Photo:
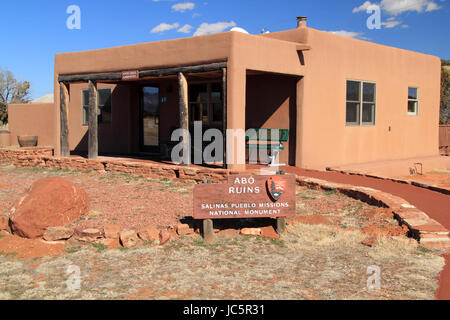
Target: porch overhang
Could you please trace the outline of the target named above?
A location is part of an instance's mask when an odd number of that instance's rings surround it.
[[[178,75],[180,73],[186,74],[195,73],[201,73],[221,70],[227,67],[227,63],[225,60],[221,62],[217,62],[206,64],[185,66],[164,68],[158,69],[138,70],[138,78],[143,79],[151,77],[161,77]],[[104,81],[123,81],[123,71],[129,71],[127,70],[122,71],[108,72],[98,73],[76,74],[59,75],[58,82],[62,82],[66,83],[73,82]]]

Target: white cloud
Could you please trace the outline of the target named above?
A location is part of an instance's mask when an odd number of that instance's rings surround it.
[[[184,3],[179,3],[172,6],[172,10],[178,12],[184,12],[188,10],[193,10],[195,7],[195,3],[190,2],[186,2]]]
[[[382,22],[381,25],[384,26],[384,27],[390,29],[388,28],[393,28],[401,24],[403,22],[393,19],[389,18],[386,22]]]
[[[358,7],[354,8],[352,12],[355,13],[363,11],[365,12],[369,6],[374,5],[369,1],[364,2],[360,7]]]
[[[338,30],[340,31],[327,31],[333,34],[342,36],[352,38],[359,38],[364,34],[362,33],[354,32],[342,30]]]
[[[441,9],[441,7],[435,3],[433,2],[429,2],[426,7],[425,11],[428,12]]]
[[[194,34],[194,36],[206,35],[207,34],[219,33],[224,31],[228,28],[236,26],[236,23],[233,21],[229,22],[219,22],[211,24],[206,23],[202,23],[198,28]]]
[[[179,29],[178,28],[177,32],[184,33],[188,34],[191,33],[191,32],[193,28],[194,27],[188,24],[187,24],[185,25]]]
[[[382,0],[381,5],[384,11],[391,15],[398,15],[404,12],[411,11],[415,11],[419,13],[433,11],[441,8],[434,1],[430,0]]]
[[[174,29],[179,28],[179,23],[170,24],[164,23],[162,23],[152,29],[150,32],[153,33],[160,33]]]
[[[352,12],[355,13],[368,10],[366,9],[371,5],[379,5],[383,10],[385,12],[390,15],[396,16],[405,12],[410,11],[415,11],[419,13],[428,12],[436,10],[443,8],[437,4],[434,0],[382,0],[378,3],[372,3],[369,1],[365,1],[361,6],[354,8]]]

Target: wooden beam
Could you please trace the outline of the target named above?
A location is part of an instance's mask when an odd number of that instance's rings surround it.
[[[220,70],[228,65],[226,62],[219,62],[221,63],[216,63],[193,66],[179,67],[152,70],[140,71],[140,78],[151,77],[159,77],[164,76],[175,75],[181,73],[185,74],[190,73],[197,73],[208,72],[218,70]]]
[[[139,78],[154,77],[160,77],[165,76],[176,75],[181,72],[182,73],[199,73],[220,70],[228,65],[226,62],[217,62],[219,63],[214,63],[191,66],[180,67],[164,68],[160,69],[144,70],[139,72]],[[122,72],[110,72],[108,73],[98,73],[63,75],[58,76],[58,82],[76,82],[99,81],[122,81]]]
[[[64,83],[60,81],[60,152],[62,157],[70,157],[69,142],[68,115],[69,93],[68,86]]]
[[[77,82],[98,81],[118,80],[122,80],[122,72],[112,72],[110,73],[93,73],[89,74],[69,75],[60,75],[58,79],[59,79],[60,82],[64,81],[65,82]]]
[[[179,110],[180,124],[180,128],[184,130],[183,139],[183,150],[187,150],[187,154],[183,154],[183,165],[189,165],[191,161],[189,137],[189,120],[188,97],[188,86],[186,78],[183,73],[179,72],[178,75],[179,100]]]
[[[222,68],[222,76],[223,104],[223,156],[223,169],[228,169],[226,152],[227,148],[227,134],[226,136],[227,130],[227,68]]]
[[[89,116],[88,117],[88,159],[94,159],[98,157],[98,101],[97,97],[98,93],[96,83],[92,81],[89,81],[89,108],[88,112]]]

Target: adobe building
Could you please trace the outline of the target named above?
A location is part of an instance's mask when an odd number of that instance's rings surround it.
[[[54,81],[55,103],[38,106],[19,105],[10,107],[11,141],[19,134],[39,135],[40,144],[54,146],[56,155],[66,156],[83,153],[94,159],[98,154],[123,155],[160,154],[169,145],[172,131],[177,128],[192,128],[193,121],[202,121],[204,129],[217,128],[223,132],[228,129],[270,128],[290,130],[289,140],[280,155],[280,161],[296,167],[315,169],[386,161],[435,157],[439,156],[438,136],[441,62],[437,57],[336,35],[306,27],[306,18],[299,16],[297,29],[258,35],[232,32],[56,55]],[[231,164],[229,169],[242,169],[243,165]],[[236,148],[245,148],[245,144],[235,144]]]

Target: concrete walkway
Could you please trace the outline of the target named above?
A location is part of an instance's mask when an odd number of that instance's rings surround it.
[[[300,176],[315,178],[337,183],[347,184],[372,188],[403,198],[434,219],[440,223],[450,231],[450,196],[440,193],[411,185],[403,184],[391,181],[359,176],[349,175],[333,172],[326,172],[300,169],[293,167],[286,168],[287,173],[294,173]],[[437,299],[450,300],[450,253],[444,256],[446,263],[440,277],[440,285],[436,295]]]

